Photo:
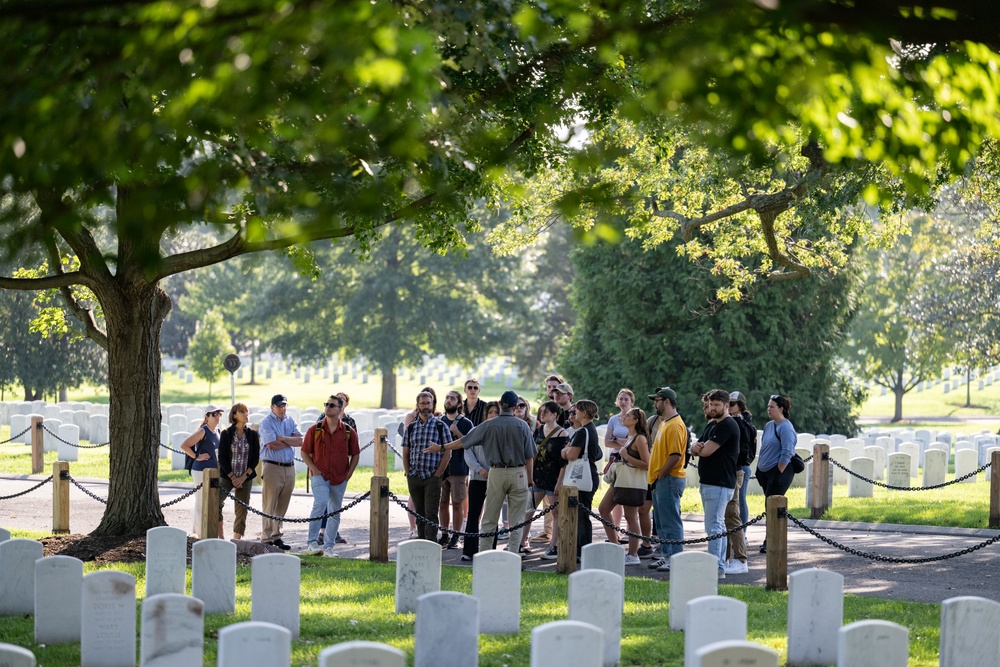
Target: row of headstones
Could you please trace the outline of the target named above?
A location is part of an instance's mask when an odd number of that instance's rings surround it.
[[[845,465],[853,459],[865,457],[875,460],[875,479],[882,480],[888,456],[894,453],[907,453],[911,459],[910,477],[917,477],[919,468],[925,468],[928,454],[933,456],[931,478],[935,480],[941,475],[939,462],[943,460],[945,473],[951,460],[949,443],[937,442],[926,445],[922,441],[911,440],[898,443],[887,437],[877,437],[874,444],[868,445],[861,439],[847,439],[843,445],[836,445],[830,440],[818,438],[811,440],[808,447],[798,443],[796,450],[804,457],[813,454],[813,446],[821,443],[830,445],[830,456]],[[1000,446],[1000,439],[993,435],[979,435],[973,440],[956,440],[954,461],[956,476],[964,476],[989,461],[991,450]],[[835,474],[835,484],[847,483],[847,472],[840,471]],[[942,483],[943,479],[933,483]]]
[[[50,404],[45,401],[40,400],[36,401],[10,401],[0,402],[0,425],[10,425],[11,417],[17,415],[40,415],[48,417],[58,417],[59,413],[70,412],[68,413],[85,412],[90,415],[108,415],[108,404],[85,402],[60,402],[56,404]]]

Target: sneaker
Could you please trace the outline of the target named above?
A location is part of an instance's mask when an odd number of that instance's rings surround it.
[[[473,556],[467,555],[468,554],[463,554],[460,560],[468,562],[473,560]]]
[[[283,551],[287,551],[292,550],[290,546],[286,544],[280,539],[275,540],[271,542],[266,542],[265,544],[276,547]]]
[[[624,562],[625,566],[632,566],[641,564],[641,561],[639,557],[626,554]]]
[[[662,566],[668,563],[668,559],[664,558],[659,558],[650,562],[647,566],[650,569],[658,569]]]
[[[453,534],[450,540],[447,545],[447,549],[453,549],[459,546],[459,534]]]
[[[741,561],[737,559],[730,559],[727,564],[725,571],[726,574],[744,574],[748,573],[748,565],[745,561]]]
[[[342,537],[338,532],[336,535],[335,539],[335,543],[338,544],[348,544],[347,540]]]
[[[447,533],[442,533],[441,537],[438,540],[438,544],[442,546],[442,548],[447,548],[449,541],[449,537]]]
[[[329,558],[338,558],[338,556],[335,552],[333,546],[329,547],[326,547],[323,552],[324,557]]]
[[[763,543],[759,549],[759,553],[765,554],[766,552],[766,543]]]
[[[644,547],[640,546],[637,552],[637,554],[640,559],[644,559],[652,557],[655,553],[653,548],[649,547]]]
[[[558,556],[557,546],[552,546],[544,553],[539,557],[543,560],[556,560]]]
[[[669,560],[663,558],[663,564],[657,567],[657,571],[662,572],[670,572],[670,565]]]
[[[307,555],[317,555],[323,553],[323,549],[318,541],[310,541],[304,553]]]
[[[503,528],[498,532],[497,539],[500,541],[509,539],[509,528]]]
[[[526,546],[521,545],[518,550],[518,553],[525,554],[529,554],[533,553],[533,549],[527,546]]]
[[[718,579],[725,579],[726,577],[726,572],[722,570],[719,570],[718,573]]]
[[[544,533],[542,533],[530,539],[531,542],[548,543],[551,541],[551,536]]]

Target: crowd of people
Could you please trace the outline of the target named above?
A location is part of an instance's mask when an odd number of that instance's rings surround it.
[[[705,425],[695,437],[677,410],[677,393],[667,386],[648,394],[655,412],[649,416],[635,405],[635,392],[623,387],[615,398],[618,411],[608,419],[602,447],[596,424],[599,414],[595,401],[574,398],[573,387],[559,375],[546,377],[546,398],[534,415],[528,399],[506,390],[496,402],[480,398],[481,385],[475,377],[464,382],[464,394],[448,391],[439,411],[437,394],[431,386],[421,390],[400,428],[402,464],[409,491],[411,537],[439,542],[442,548],[458,548],[462,532],[462,560],[471,560],[478,551],[492,549],[506,537],[508,550],[526,556],[536,553],[531,543],[541,544],[537,556],[550,561],[558,557],[558,506],[550,509],[538,534],[530,538],[534,512],[554,504],[562,485],[579,487],[577,551],[594,540],[590,513],[602,480],[607,484],[598,506],[607,541],[622,544],[628,567],[648,559],[648,568],[669,572],[669,557],[683,550],[683,545],[659,542],[685,540],[680,508],[689,465],[697,465],[706,534],[732,533],[707,543],[707,550],[717,558],[719,576],[748,572],[745,530],[737,529],[749,519],[746,496],[753,461],[758,462],[753,475],[766,496],[785,494],[793,479],[792,459],[797,438],[789,416],[792,401],[778,393],[769,398],[759,454],[757,432],[743,392],[712,389],[701,396]],[[296,448],[309,470],[314,500],[312,517],[338,511],[360,456],[357,427],[345,411],[350,397],[340,392],[327,398],[324,415],[303,434],[287,412],[287,397],[277,393],[257,433],[247,427],[248,407],[240,402],[230,408],[228,429],[218,429],[224,410],[208,405],[202,426],[183,443],[196,483],[205,468],[220,468],[219,536],[223,536],[222,509],[230,491],[247,503],[258,460],[262,462],[263,543],[287,551],[281,525],[295,484],[294,461]],[[335,556],[340,514],[309,523],[307,553]],[[233,536],[239,540],[245,531],[247,510],[237,502]],[[630,536],[623,538],[617,529],[624,520]],[[200,508],[196,508],[195,533],[199,533]],[[324,540],[325,532],[336,535],[335,540]]]

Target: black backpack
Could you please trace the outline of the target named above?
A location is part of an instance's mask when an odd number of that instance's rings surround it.
[[[184,464],[185,468],[189,475],[192,475],[193,464],[195,461],[199,454],[198,448],[199,442],[193,448],[194,456],[192,457],[185,455],[185,460]]]
[[[750,466],[756,456],[757,442],[757,436],[756,429],[751,421],[742,415],[736,420],[740,431],[740,449],[738,463],[739,466]]]

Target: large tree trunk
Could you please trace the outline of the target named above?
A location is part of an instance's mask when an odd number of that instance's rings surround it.
[[[899,422],[902,418],[902,411],[904,392],[901,386],[898,385],[893,388],[895,400],[894,416],[891,421],[893,423]]]
[[[160,354],[159,347],[161,326],[171,306],[169,297],[156,285],[119,277],[101,285],[99,297],[103,306],[107,329],[108,351],[110,470],[107,503],[103,518],[94,535],[122,535],[141,534],[150,528],[166,524],[160,506],[157,486],[161,416],[160,395]]]
[[[397,391],[397,377],[394,369],[382,370],[382,386],[380,408],[387,409],[392,409],[396,407]]]

